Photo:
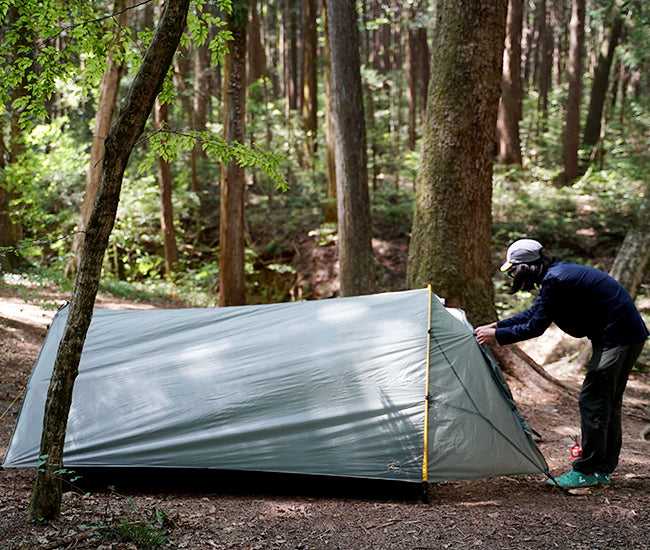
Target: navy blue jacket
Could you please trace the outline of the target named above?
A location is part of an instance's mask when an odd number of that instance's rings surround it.
[[[595,347],[612,347],[631,344],[646,340],[649,333],[631,297],[624,287],[613,278],[598,269],[566,262],[555,262],[549,268],[542,281],[540,292],[532,307],[519,314],[498,322],[495,336],[499,344],[508,344],[539,336],[554,322],[560,329],[574,337],[588,337]]]

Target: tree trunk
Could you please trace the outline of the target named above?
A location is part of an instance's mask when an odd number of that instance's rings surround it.
[[[304,0],[304,10],[303,39],[304,43],[303,54],[303,72],[302,114],[304,134],[304,155],[308,168],[313,169],[314,161],[317,126],[318,93],[317,80],[317,59],[318,55],[317,48],[317,5],[316,0]]]
[[[474,0],[460,4],[439,2],[433,37],[433,54],[426,123],[424,129],[420,166],[416,187],[415,209],[407,275],[408,285],[412,288],[423,287],[430,283],[435,293],[446,299],[447,305],[466,309],[471,323],[478,324],[493,321],[496,317],[493,299],[491,255],[491,199],[494,135],[500,91],[507,8],[507,0]]]
[[[23,77],[10,92],[11,102],[6,106],[9,117],[9,139],[7,145],[4,140],[4,136],[0,137],[0,149],[2,168],[0,175],[0,270],[10,272],[15,270],[26,263],[17,248],[22,232],[22,225],[11,216],[10,202],[16,195],[18,190],[7,181],[5,171],[6,165],[18,163],[24,149],[24,139],[19,122],[20,110],[13,107],[15,102],[27,94],[27,80]],[[30,51],[30,44],[31,34],[23,31],[13,47],[12,56],[20,57],[19,51]],[[7,10],[5,23],[9,26],[20,24],[21,15],[16,6],[11,4]],[[0,131],[5,130],[1,126]]]
[[[509,0],[508,5],[507,29],[503,61],[503,70],[500,101],[497,121],[498,139],[498,161],[502,164],[522,164],[521,146],[519,132],[519,122],[521,118],[522,86],[521,77],[521,37],[523,17],[523,0]]]
[[[533,65],[532,72],[533,85],[537,85],[538,95],[537,109],[538,123],[537,132],[541,133],[546,123],[548,112],[548,94],[551,84],[550,73],[552,66],[552,62],[548,48],[548,36],[551,31],[548,22],[547,0],[537,0],[535,4],[533,27],[530,48],[531,59],[528,61]]]
[[[322,15],[325,39],[323,47],[324,61],[323,75],[325,94],[325,120],[326,156],[326,176],[327,180],[324,210],[324,223],[337,224],[336,170],[334,132],[332,114],[331,68],[331,58],[329,48],[329,34],[326,11],[327,9],[327,0],[323,0],[322,5]]]
[[[220,259],[220,273],[219,306],[245,305],[244,255],[245,249],[244,231],[245,170],[233,160],[226,164],[222,164],[221,175]],[[227,17],[228,27],[234,38],[228,43],[229,50],[224,59],[223,117],[224,123],[224,140],[230,144],[234,142],[245,143],[246,49],[246,26],[248,14],[248,0],[236,0],[233,4],[232,14]]]
[[[327,0],[327,16],[331,62],[332,110],[335,141],[337,191],[340,277],[340,295],[349,296],[372,293],[375,289],[375,271],[371,239],[371,224],[367,169],[366,136],[360,68],[359,41],[356,6],[354,0]]]
[[[563,183],[572,184],[579,174],[578,158],[580,127],[580,107],[582,88],[582,77],[585,24],[585,0],[572,0],[572,6],[570,28],[569,61],[567,67],[567,72],[569,88],[567,102],[566,122],[564,136],[564,164]]]
[[[161,203],[160,218],[164,247],[165,269],[165,275],[169,277],[175,271],[175,267],[178,262],[178,250],[176,242],[173,220],[172,191],[172,177],[170,165],[166,160],[159,156],[157,160],[158,166],[158,179],[160,191]],[[167,126],[168,120],[168,108],[167,104],[160,104],[159,100],[155,101],[155,118],[157,130]]]
[[[372,172],[371,183],[375,189],[379,173],[378,152],[379,147],[377,132],[375,132],[375,98],[369,83],[365,82],[363,86],[363,92],[365,96],[366,138],[370,140],[368,147],[371,155],[369,160]],[[365,29],[363,44],[363,54],[362,65],[369,66],[372,64],[373,68],[378,67],[378,55],[379,49],[373,49],[371,52],[371,42],[374,42],[374,48],[380,48],[380,44],[376,40],[378,35],[376,31],[371,31],[369,21],[373,19],[374,12],[377,8],[372,2],[370,8],[375,8],[371,14],[367,14],[367,2],[365,0],[361,2],[362,10],[362,21],[361,28]]]
[[[16,249],[16,241],[14,237],[9,205],[10,197],[10,193],[6,187],[6,181],[3,175],[0,184],[0,272],[12,272],[20,263],[20,255]],[[4,174],[6,151],[3,138],[0,134],[0,174]]]
[[[623,25],[623,18],[617,10],[612,16],[611,24],[608,37],[601,45],[600,51],[594,75],[590,98],[589,108],[585,124],[583,139],[584,144],[592,147],[596,145],[599,141],[601,133],[601,124],[604,106],[609,86],[610,72],[615,50],[621,36]]]
[[[75,236],[72,244],[71,257],[65,266],[64,273],[65,277],[73,277],[79,267],[80,255],[89,218],[93,210],[102,168],[102,159],[104,155],[104,141],[109,131],[112,122],[122,74],[122,63],[117,64],[109,55],[107,59],[107,68],[102,78],[95,117],[89,164],[86,176],[86,185],[84,197],[82,202]],[[116,34],[111,47],[118,47],[122,31],[128,24],[131,10],[124,10],[127,4],[126,0],[116,0],[114,6],[114,13],[118,13],[117,20]]]
[[[621,246],[617,253],[614,263],[609,273],[625,287],[633,298],[638,294],[639,288],[650,265],[650,183],[647,182],[643,200],[632,224],[629,229]]]
[[[285,23],[287,46],[286,53],[286,77],[285,85],[287,90],[288,108],[291,110],[296,110],[298,106],[298,96],[299,92],[298,79],[298,58],[297,35],[297,4],[292,0],[286,0],[286,19],[287,23]]]
[[[219,219],[219,195],[218,178],[215,174],[215,165],[209,158],[198,141],[192,149],[190,156],[190,183],[191,189],[198,196],[198,208],[194,213],[196,227],[195,232],[199,242],[212,246],[218,241]],[[209,46],[207,42],[193,48],[193,57],[192,62],[194,76],[191,80],[188,74],[187,80],[192,82],[192,88],[190,94],[190,107],[187,111],[191,127],[198,132],[204,132],[207,128],[211,107],[211,99],[218,94],[213,85],[214,73],[220,72],[211,65]]]
[[[259,4],[257,0],[251,0],[247,32],[248,55],[247,56],[247,83],[250,85],[256,82],[261,78],[268,76],[265,51],[262,42],[259,11]]]
[[[92,318],[94,303],[99,283],[104,255],[115,219],[124,171],[132,150],[144,127],[171,63],[185,26],[190,0],[168,0],[150,45],[125,99],[119,114],[105,141],[105,151],[97,199],[87,227],[79,268],[72,293],[67,321],[58,350],[46,402],[40,453],[40,461],[28,514],[29,520],[38,521],[54,519],[60,514],[62,490],[60,471],[63,465],[63,456],[67,419],[72,399],[72,393],[85,338]]]
[[[411,151],[415,149],[416,139],[417,109],[418,79],[418,73],[417,64],[420,59],[418,55],[417,49],[419,45],[417,38],[417,29],[414,22],[416,13],[414,5],[409,5],[408,12],[405,46],[406,48],[406,75],[407,81],[406,94],[408,114],[407,135],[407,146]]]

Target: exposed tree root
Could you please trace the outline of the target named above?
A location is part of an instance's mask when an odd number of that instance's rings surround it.
[[[494,345],[491,350],[504,372],[510,375],[517,380],[525,384],[530,383],[535,383],[539,386],[540,378],[553,388],[561,390],[563,393],[573,396],[578,390],[559,380],[547,372],[517,345],[510,345],[506,346]],[[531,380],[531,369],[536,376]]]
[[[575,401],[578,401],[579,388],[563,382],[550,374],[517,345],[502,346],[494,345],[490,349],[504,371],[520,382],[525,384],[533,382],[538,384],[540,378],[555,389],[560,390],[562,394]],[[650,422],[650,416],[642,406],[623,403],[623,410],[624,414],[645,422]],[[531,380],[531,369],[537,381]],[[584,350],[580,355],[581,360],[584,355]]]

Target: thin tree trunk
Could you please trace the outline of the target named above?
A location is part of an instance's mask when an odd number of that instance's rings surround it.
[[[378,152],[379,147],[377,137],[375,130],[375,98],[370,85],[367,81],[363,83],[363,92],[365,95],[365,112],[367,124],[366,139],[369,139],[369,144],[370,156],[369,163],[372,171],[371,180],[372,189],[376,188],[379,173]],[[369,30],[368,19],[373,17],[374,11],[370,14],[367,13],[367,9],[366,0],[361,1],[362,13],[362,28],[365,29],[363,44],[363,59],[362,64],[367,66],[372,63],[374,68],[379,67],[378,54],[380,50],[380,44],[377,39],[379,33]],[[371,43],[373,43],[375,48],[371,52]],[[373,2],[370,7],[377,9]]]
[[[601,125],[605,101],[609,87],[610,73],[615,50],[621,36],[623,25],[623,19],[618,11],[613,17],[607,39],[601,45],[600,51],[594,75],[590,98],[589,108],[585,124],[583,138],[583,143],[588,146],[594,147],[599,141],[601,133]]]
[[[502,91],[497,120],[498,138],[498,161],[502,164],[522,164],[521,146],[519,132],[519,122],[521,118],[522,85],[521,78],[521,36],[523,17],[523,0],[508,0],[508,11],[506,39],[504,53],[502,83],[501,87]]]
[[[298,81],[299,76],[298,65],[297,23],[297,14],[298,8],[296,3],[292,0],[287,0],[288,33],[287,48],[288,80],[288,102],[290,110],[296,110],[298,107],[299,88]]]
[[[245,251],[244,226],[245,174],[244,168],[233,161],[222,165],[221,176],[220,260],[220,273],[219,306],[245,305],[244,253]],[[249,6],[247,0],[236,0],[233,4],[232,14],[228,17],[228,28],[234,37],[229,43],[229,50],[224,59],[224,83],[223,96],[224,140],[229,144],[234,142],[245,143],[246,48],[246,26]]]
[[[209,158],[198,141],[191,151],[190,163],[191,181],[191,188],[198,196],[198,208],[194,213],[194,217],[196,226],[195,233],[199,242],[212,246],[218,241],[220,192],[217,184],[219,179],[215,174],[215,165]],[[218,85],[219,69],[211,65],[211,55],[208,42],[194,48],[192,61],[194,77],[187,80],[192,82],[190,110],[186,111],[192,128],[199,132],[206,131],[210,117],[212,98],[219,99],[221,94]],[[206,4],[204,10],[209,11],[215,9]]]
[[[553,49],[553,29],[550,23],[550,14],[548,9],[545,10],[540,47],[540,61],[538,69],[539,73],[538,75],[539,93],[540,98],[539,102],[540,120],[541,118],[540,132],[545,131],[547,126],[549,97],[552,87]]]
[[[97,199],[88,224],[79,267],[72,293],[67,320],[57,354],[46,401],[39,467],[28,512],[28,520],[37,521],[54,519],[60,514],[62,490],[60,471],[63,466],[63,456],[67,419],[72,399],[72,394],[85,338],[92,318],[94,303],[99,283],[104,255],[115,220],[123,176],[132,150],[144,127],[164,80],[185,27],[190,0],[167,0],[162,16],[142,63],[135,77],[119,114],[104,143],[105,151]]]
[[[160,215],[162,236],[163,236],[165,265],[165,274],[169,277],[173,273],[178,262],[178,248],[176,243],[173,219],[172,192],[172,179],[171,168],[168,162],[160,156],[157,158],[158,168],[158,179],[160,191],[161,203]],[[160,104],[159,100],[156,100],[155,109],[155,117],[157,129],[160,129],[167,125],[168,119],[168,108],[167,104]]]
[[[547,0],[538,0],[536,4],[535,11],[533,45],[534,59],[533,78],[539,92],[537,105],[539,125],[537,130],[540,134],[545,126],[548,113],[548,93],[550,89],[550,69],[552,63],[548,49],[548,34],[552,31],[548,25],[547,4]]]
[[[370,209],[367,170],[366,135],[360,67],[359,40],[356,6],[354,0],[327,0],[327,15],[331,60],[332,110],[336,149],[339,252],[340,274],[340,295],[349,296],[372,293],[375,289],[375,271],[371,239]]]
[[[304,0],[303,24],[303,39],[304,43],[303,54],[303,68],[302,72],[303,78],[302,111],[303,127],[305,135],[304,140],[304,153],[308,168],[313,169],[317,128],[317,118],[318,100],[317,77],[317,0]]]
[[[570,36],[569,59],[567,67],[569,89],[567,101],[566,123],[564,135],[564,172],[562,177],[565,184],[572,184],[579,174],[578,158],[580,129],[580,107],[582,91],[582,77],[585,25],[585,0],[572,0],[572,8],[570,26]]]
[[[250,85],[256,82],[261,78],[268,76],[265,51],[262,42],[262,35],[261,31],[258,0],[251,0],[247,32],[248,53],[247,58],[247,83]]]
[[[104,141],[112,124],[122,73],[122,63],[116,63],[109,55],[107,59],[107,68],[102,78],[95,117],[89,164],[86,176],[86,185],[84,197],[82,202],[75,236],[72,244],[71,257],[64,270],[64,276],[73,277],[78,269],[86,228],[95,203],[102,167],[102,161],[104,154]],[[124,10],[127,4],[127,0],[116,0],[114,6],[114,13],[118,13],[116,31],[116,35],[113,41],[113,48],[119,44],[122,31],[128,24],[131,10]]]
[[[417,110],[418,78],[418,69],[417,64],[420,59],[417,51],[419,44],[417,38],[417,28],[414,28],[414,21],[416,13],[414,5],[409,5],[408,12],[405,46],[406,46],[406,74],[407,82],[406,93],[408,114],[407,137],[407,147],[411,150],[415,150],[416,138]]]
[[[7,183],[4,177],[4,170],[6,166],[5,160],[7,153],[3,137],[0,132],[0,237],[0,272],[12,272],[20,263],[21,258],[16,248],[16,241],[14,237],[9,204],[11,195],[9,191],[6,187]]]
[[[326,196],[324,208],[324,222],[337,224],[337,217],[336,170],[334,133],[332,109],[331,70],[331,58],[329,48],[329,33],[327,19],[327,0],[323,0],[322,5],[322,15],[325,39],[323,48],[324,52],[324,65],[323,76],[325,92],[325,119],[326,123],[325,127],[326,149],[326,175],[327,181],[326,192]]]
[[[408,285],[413,289],[431,284],[436,294],[446,299],[448,305],[466,309],[471,322],[475,324],[492,321],[496,318],[493,297],[491,255],[491,200],[494,135],[500,92],[507,6],[507,0],[474,0],[460,4],[439,3],[433,35],[431,80],[429,87],[429,99],[416,192],[414,218],[407,273]]]

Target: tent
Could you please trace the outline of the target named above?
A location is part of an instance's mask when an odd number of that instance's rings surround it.
[[[306,474],[421,482],[548,472],[547,463],[531,437],[529,428],[517,410],[503,376],[488,351],[477,344],[473,330],[460,310],[450,310],[428,289],[317,301],[222,308],[159,310],[95,310],[83,350],[69,417],[64,453],[65,467],[137,467],[192,468]],[[3,467],[29,467],[37,465],[46,393],[69,309],[65,306],[55,315],[32,374],[4,462]]]

